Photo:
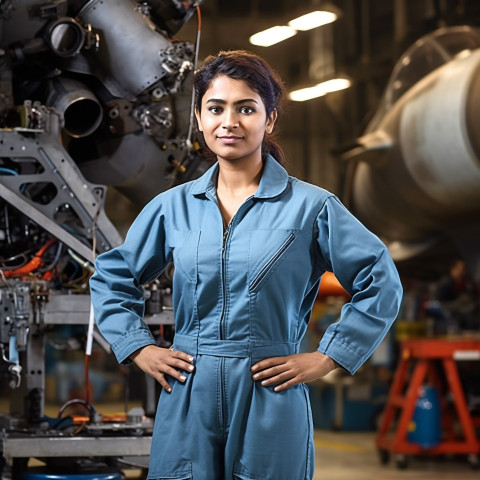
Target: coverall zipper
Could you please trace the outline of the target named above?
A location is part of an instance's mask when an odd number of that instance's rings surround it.
[[[239,208],[228,224],[223,234],[221,265],[222,277],[222,310],[219,325],[219,337],[221,340],[225,339],[227,335],[225,322],[226,302],[226,282],[225,278],[226,274],[226,255],[228,244],[229,237],[235,221],[246,207],[247,203],[253,198],[253,194],[252,196],[248,197]]]
[[[293,242],[295,238],[295,236],[292,232],[289,236],[277,251],[270,259],[262,268],[253,280],[250,286],[250,291],[254,292],[255,290],[271,269],[274,265],[281,257]]]
[[[226,273],[226,252],[227,244],[230,232],[232,221],[231,221],[226,228],[223,234],[222,253],[222,310],[219,325],[219,337],[221,340],[226,338],[226,331],[224,319],[226,308],[226,283],[225,279]]]

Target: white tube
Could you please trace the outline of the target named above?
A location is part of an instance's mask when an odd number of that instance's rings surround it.
[[[87,334],[86,351],[86,355],[91,356],[92,350],[93,341],[94,323],[94,312],[92,302],[90,305],[90,310],[88,328]]]

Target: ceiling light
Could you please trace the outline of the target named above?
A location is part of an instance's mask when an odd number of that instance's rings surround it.
[[[337,19],[337,15],[335,13],[327,11],[314,11],[312,12],[291,20],[288,24],[292,29],[303,31],[309,30],[333,22]]]
[[[297,33],[296,30],[288,26],[275,26],[265,30],[257,33],[251,36],[249,40],[253,45],[262,46],[267,47],[273,45],[293,36]]]
[[[289,97],[291,100],[300,102],[323,96],[327,94],[332,92],[337,91],[348,88],[351,84],[350,80],[343,78],[335,78],[320,83],[314,86],[297,90],[290,92]]]

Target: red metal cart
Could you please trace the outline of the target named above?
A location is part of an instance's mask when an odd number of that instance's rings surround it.
[[[413,339],[405,341],[401,344],[401,358],[395,373],[377,435],[376,442],[382,463],[388,463],[391,453],[395,454],[398,468],[406,468],[408,464],[408,455],[443,455],[458,454],[465,455],[473,468],[479,468],[480,443],[475,428],[480,426],[480,417],[473,416],[467,406],[466,400],[459,374],[457,362],[468,360],[480,360],[480,340]],[[433,448],[424,448],[417,443],[409,442],[408,435],[410,426],[421,389],[427,381],[441,392],[441,441]]]

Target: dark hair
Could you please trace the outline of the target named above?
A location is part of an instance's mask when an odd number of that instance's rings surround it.
[[[282,81],[276,71],[261,57],[253,53],[243,50],[231,50],[229,51],[221,51],[216,55],[209,56],[204,60],[203,64],[196,72],[194,76],[195,102],[196,109],[200,112],[202,99],[206,91],[210,86],[213,80],[220,75],[224,75],[236,80],[244,80],[251,89],[259,94],[265,106],[267,118],[275,108],[279,117],[282,112],[285,88]],[[272,133],[265,136],[262,148],[262,155],[270,154],[283,166],[284,160],[284,154]]]

